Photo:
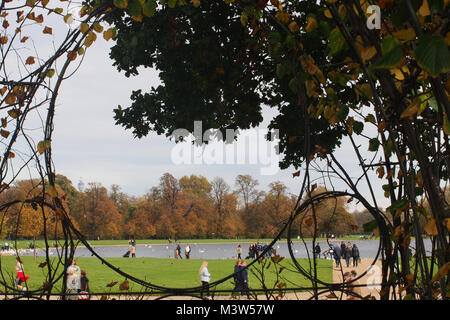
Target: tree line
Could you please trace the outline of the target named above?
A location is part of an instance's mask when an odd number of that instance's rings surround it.
[[[88,183],[84,191],[77,190],[69,179],[63,175],[55,175],[56,191],[63,200],[63,204],[74,226],[89,239],[115,239],[133,237],[140,239],[159,238],[264,238],[276,236],[283,225],[289,218],[297,201],[297,196],[288,192],[288,188],[280,181],[271,182],[267,191],[259,190],[259,181],[248,175],[237,175],[233,188],[220,176],[210,181],[203,176],[191,175],[178,179],[169,173],[165,173],[159,178],[159,183],[142,196],[133,196],[123,192],[119,185],[113,184],[109,190],[100,183],[96,182]],[[50,238],[63,238],[62,228],[59,224],[58,214],[48,208],[41,208],[22,201],[2,213],[1,237],[10,239],[23,238],[42,238],[45,234]],[[322,235],[330,234],[343,235],[360,231],[363,223],[357,224],[354,214],[350,212],[345,198],[338,201],[328,201],[315,208],[317,220],[317,234]],[[15,199],[24,199],[39,195],[42,191],[41,180],[20,180],[0,195],[0,205]],[[314,227],[307,214],[296,222],[295,235],[314,236]],[[319,187],[313,192],[321,192],[325,187]]]

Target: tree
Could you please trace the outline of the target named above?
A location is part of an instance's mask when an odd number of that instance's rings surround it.
[[[248,213],[250,212],[250,206],[251,202],[257,199],[260,195],[255,188],[259,183],[256,179],[254,179],[249,175],[238,175],[235,181],[235,185],[237,188],[237,193],[242,197],[244,205],[245,212]]]
[[[244,230],[243,222],[237,211],[238,202],[235,196],[231,193],[230,188],[223,178],[217,177],[211,182],[212,188],[211,194],[214,202],[216,217],[215,226],[216,224],[215,232],[218,237],[230,238],[242,233]]]
[[[81,231],[88,237],[92,239],[101,238],[118,238],[122,232],[122,218],[114,202],[108,196],[107,189],[98,183],[89,183],[86,191],[77,200],[75,216],[80,226]]]
[[[175,213],[178,197],[181,190],[178,180],[169,173],[165,173],[160,179],[160,183],[159,188],[161,195],[162,199],[165,201],[169,208],[172,215]]]
[[[424,194],[429,201],[431,212],[428,222],[436,226],[436,249],[433,253],[439,269],[444,270],[450,258],[447,221],[450,217],[450,208],[439,185],[448,180],[450,117],[449,90],[450,53],[448,47],[448,1],[410,0],[377,2],[383,10],[378,30],[372,15],[369,20],[366,15],[370,8],[368,1],[259,1],[237,0],[220,2],[201,1],[191,6],[176,2],[158,7],[152,18],[143,20],[145,28],[129,19],[116,16],[110,20],[118,27],[118,41],[111,54],[118,68],[128,75],[137,73],[137,67],[154,65],[161,73],[162,85],[148,93],[133,92],[131,107],[115,109],[117,122],[142,137],[152,130],[169,135],[174,128],[186,128],[193,133],[193,120],[204,120],[209,126],[223,130],[231,125],[244,129],[261,122],[260,105],[264,103],[277,108],[280,113],[271,121],[270,128],[280,130],[280,151],[284,156],[281,168],[305,166],[304,186],[311,203],[310,163],[316,159],[326,159],[327,169],[337,175],[352,190],[348,195],[357,198],[372,215],[380,232],[382,248],[387,253],[383,260],[383,277],[382,298],[387,299],[391,288],[410,278],[408,245],[402,246],[413,235],[417,242],[417,270],[421,275],[420,289],[408,286],[408,295],[430,299],[434,297],[430,282],[432,278],[418,222],[424,211],[417,198]],[[345,139],[353,147],[355,158],[361,169],[361,177],[353,178],[333,153]],[[391,204],[386,213],[379,207],[369,176],[369,169],[376,169],[380,179],[386,179],[383,189]],[[240,122],[234,119],[236,95],[241,99],[252,98],[250,103],[240,103],[247,114],[239,116]],[[236,86],[237,74],[244,80],[258,79],[258,86],[247,83],[229,95],[229,86]],[[403,263],[397,283],[388,282],[388,274],[396,272],[395,265],[399,254]],[[441,296],[446,296],[446,280],[438,278]],[[228,60],[227,68],[223,68],[225,57],[241,57],[243,51],[244,60]],[[364,195],[360,186],[363,181],[370,191]],[[391,244],[393,230],[397,230],[396,245]],[[218,35],[206,34],[206,30],[215,30]],[[185,88],[189,88],[189,94],[178,94]],[[335,191],[335,197],[346,194]],[[224,112],[229,112],[231,116],[223,117]],[[362,153],[373,153],[369,158]]]

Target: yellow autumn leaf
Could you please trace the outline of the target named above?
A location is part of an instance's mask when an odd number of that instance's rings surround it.
[[[294,21],[292,21],[289,25],[288,27],[291,32],[297,32],[299,31],[299,27],[297,23]]]
[[[443,266],[439,269],[439,270],[433,277],[430,282],[431,283],[438,281],[445,277],[450,271],[450,262],[448,262]]]
[[[450,231],[450,218],[446,218],[445,220],[444,218],[444,226],[448,229],[446,230]]]
[[[402,226],[397,226],[399,227],[396,227],[394,234],[395,237],[398,238],[403,234],[404,230]]]
[[[6,104],[14,104],[16,101],[16,95],[12,92],[11,92],[6,96],[5,100]]]
[[[315,30],[318,26],[317,20],[316,19],[312,17],[308,17],[307,20],[307,24],[305,28],[307,32],[311,32]]]
[[[326,9],[324,12],[325,17],[326,17],[330,19],[332,19],[332,15],[330,11],[331,10]]]
[[[40,154],[43,154],[45,151],[46,150],[51,146],[51,142],[46,140],[42,140],[44,141],[40,141],[37,146],[37,149]]]
[[[398,30],[400,31],[393,32],[393,36],[397,39],[404,42],[405,41],[409,41],[415,39],[416,35],[416,34],[413,28],[407,28],[409,29]]]
[[[366,62],[368,60],[369,60],[374,57],[377,52],[377,51],[374,45],[369,47],[363,48],[360,53],[363,60],[363,62]]]
[[[394,74],[395,79],[401,81],[405,79],[405,74],[409,74],[409,70],[407,66],[405,65],[400,68],[396,68],[390,69],[390,72],[393,76]]]
[[[70,25],[71,24],[73,23],[74,19],[72,15],[73,14],[68,14],[64,16],[64,21],[65,23]]]
[[[376,171],[378,175],[379,180],[380,179],[383,178],[383,177],[385,173],[384,167],[382,166],[380,166]]]
[[[422,16],[424,17],[430,15],[430,10],[428,2],[428,0],[424,0],[421,7],[419,8],[418,13]]]
[[[194,7],[196,7],[200,6],[201,3],[200,0],[192,0],[192,3]]]
[[[87,32],[89,29],[89,25],[87,23],[83,23],[81,24],[80,24],[79,28],[80,30],[83,34]]]
[[[431,220],[427,222],[424,226],[424,229],[426,233],[430,235],[435,236],[438,234],[437,226],[436,225],[436,221],[435,219],[431,219]]]
[[[93,28],[95,32],[99,33],[103,32],[103,26],[101,26],[99,22],[95,22],[93,25]]]
[[[400,117],[401,119],[415,116],[419,110],[421,101],[420,100],[417,96],[412,102],[402,113]]]

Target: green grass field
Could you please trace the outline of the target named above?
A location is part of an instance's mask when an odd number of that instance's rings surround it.
[[[192,259],[188,260],[184,259],[141,258],[130,259],[122,258],[110,258],[106,260],[121,270],[135,277],[160,286],[174,288],[187,288],[200,286],[199,275],[198,271],[202,260]],[[81,269],[86,270],[92,292],[119,292],[119,284],[126,279],[103,264],[97,258],[78,258],[77,263]],[[22,259],[26,274],[30,277],[28,281],[29,290],[35,290],[40,288],[44,281],[44,271],[47,272],[47,267],[41,269],[38,264],[46,260],[42,257],[23,256]],[[286,267],[280,274],[288,288],[299,287],[311,287],[311,282],[302,275],[292,271],[294,268],[290,259],[285,259],[279,263],[278,268],[281,266]],[[229,275],[233,272],[235,260],[209,260],[208,270],[211,274],[211,283]],[[15,276],[15,256],[2,256],[0,261],[2,274],[12,282]],[[323,281],[332,282],[332,267],[331,260],[319,260],[318,267],[318,278]],[[271,263],[269,267],[264,268],[265,282],[267,287],[272,287],[276,277],[274,270],[275,265]],[[261,288],[261,282],[249,271],[249,285],[251,289]],[[232,278],[216,287],[217,290],[233,289]],[[143,287],[130,281],[130,292],[141,292]],[[308,268],[308,259],[298,259],[304,268]],[[115,281],[119,282],[113,288],[107,288],[107,284]],[[56,291],[61,287],[61,280],[55,285]],[[256,263],[256,269],[261,270],[263,265]],[[61,265],[58,270],[62,270]]]

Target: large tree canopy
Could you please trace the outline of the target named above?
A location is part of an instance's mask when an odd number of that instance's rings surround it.
[[[160,73],[161,85],[144,94],[140,90],[132,93],[132,106],[116,109],[116,123],[133,130],[137,137],[145,136],[151,131],[170,135],[174,129],[183,128],[193,132],[194,120],[203,120],[203,129],[248,128],[260,124],[263,104],[277,109],[280,113],[272,119],[268,128],[280,130],[280,149],[284,156],[280,164],[283,169],[293,165],[297,167],[317,157],[327,159],[328,170],[337,174],[349,187],[374,217],[383,237],[383,246],[388,254],[384,261],[383,276],[387,283],[387,269],[394,270],[394,255],[390,255],[393,238],[402,259],[403,280],[410,274],[408,245],[412,233],[417,239],[419,266],[423,279],[431,278],[419,229],[420,218],[427,219],[437,243],[438,266],[443,271],[450,257],[447,238],[450,218],[450,207],[444,196],[442,185],[448,181],[450,114],[448,73],[450,69],[448,1],[442,0],[359,0],[286,1],[276,0],[238,0],[208,1],[162,0],[147,17],[130,4],[127,16],[113,15],[108,20],[117,27],[117,43],[110,53],[117,67],[128,75],[136,74],[139,67],[155,67]],[[363,180],[371,184],[366,172],[375,168],[379,178],[387,180],[383,188],[391,203],[387,217],[379,211],[376,197],[371,190],[372,205],[362,199],[358,185]],[[355,151],[355,161],[362,169],[361,177],[354,180],[332,154],[341,143],[345,135]],[[420,203],[419,196],[425,196],[430,204],[430,214]],[[431,286],[423,282],[424,296],[432,296]],[[355,141],[355,136],[366,141],[362,149]],[[368,162],[362,152],[373,152],[372,160]],[[440,282],[441,294],[445,289],[445,282]],[[306,169],[305,179],[310,179]]]
[[[138,67],[153,67],[158,70],[162,84],[146,93],[141,90],[134,91],[131,96],[133,103],[127,108],[118,107],[114,112],[117,123],[131,130],[138,137],[143,137],[152,131],[169,136],[175,129],[182,128],[194,132],[194,121],[201,120],[203,131],[211,128],[222,129],[245,129],[256,126],[262,122],[262,105],[266,104],[279,110],[280,115],[272,120],[271,128],[280,130],[281,151],[287,153],[283,166],[298,165],[304,156],[304,114],[298,107],[297,90],[293,84],[294,78],[291,62],[293,58],[288,49],[294,47],[295,38],[283,36],[283,26],[269,16],[260,16],[264,23],[258,23],[255,16],[248,21],[250,28],[244,25],[241,6],[232,6],[222,1],[203,1],[199,8],[188,6],[164,7],[156,11],[153,18],[135,22],[131,17],[116,16],[111,20],[117,28],[117,42],[110,53],[118,69],[128,76],[138,74]],[[311,119],[312,140],[311,151],[316,144],[331,150],[339,143],[339,139],[346,130],[340,124],[330,128],[327,118]],[[322,41],[310,41],[309,34],[301,36],[306,51],[313,52],[316,62],[326,63],[326,44]],[[296,3],[292,9],[299,13],[299,19],[306,20],[306,12],[321,12],[320,6],[306,1]],[[356,104],[356,96],[341,80],[340,84],[330,84],[331,88],[338,86],[350,103]],[[322,31],[317,34],[321,40],[326,40],[331,28],[325,23],[320,25]],[[338,118],[343,118],[348,111],[346,101]],[[316,96],[310,103],[319,103]],[[307,73],[303,72],[299,77],[306,78]]]

